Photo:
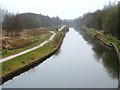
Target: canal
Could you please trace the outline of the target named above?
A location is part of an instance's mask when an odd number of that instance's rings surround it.
[[[5,88],[117,88],[118,86],[118,59],[116,54],[113,49],[109,49],[105,47],[98,41],[90,37],[84,33],[79,30],[75,30],[74,28],[70,28],[69,32],[67,33],[61,46],[58,52],[54,55],[49,58],[42,63],[26,72],[20,75],[13,78],[13,79],[6,82],[2,85],[4,89]]]

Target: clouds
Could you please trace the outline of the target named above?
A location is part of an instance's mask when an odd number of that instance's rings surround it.
[[[0,2],[2,6],[3,7],[7,9],[11,12],[15,12],[14,13],[18,12],[22,13],[26,12],[30,12],[39,13],[53,17],[54,16],[58,16],[63,19],[63,18],[65,19],[69,19],[79,17],[79,16],[84,14],[86,12],[91,11],[95,11],[97,9],[101,9],[107,2],[108,4],[108,0],[1,0]],[[113,1],[115,0],[111,0]]]

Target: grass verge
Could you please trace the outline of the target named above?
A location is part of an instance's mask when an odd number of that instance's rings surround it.
[[[64,32],[56,32],[56,36],[54,37],[53,41],[50,42],[46,44],[42,47],[35,50],[27,53],[23,55],[17,57],[13,59],[3,62],[2,64],[0,62],[0,68],[2,66],[2,74],[1,72],[0,77],[7,75],[16,70],[20,68],[25,67],[25,66],[30,64],[31,63],[40,59],[43,57],[44,57],[50,53],[56,50],[56,49],[60,44],[62,40],[64,34],[62,33]]]
[[[111,36],[110,36],[107,34],[100,33],[100,32],[93,29],[85,28],[87,33],[95,37],[96,37],[107,44],[110,44],[111,43],[116,46],[120,54],[120,41],[117,39]]]
[[[29,38],[34,42],[32,44],[25,46],[21,48],[9,50],[7,49],[3,49],[2,52],[2,58],[4,58],[8,56],[13,55],[26,50],[36,46],[43,42],[44,41],[48,39],[49,39],[52,34],[50,32],[46,32],[48,33],[43,34],[40,36],[36,36]]]
[[[7,75],[9,73],[16,70],[29,64],[30,63],[34,62],[36,60],[41,59],[39,58],[43,57],[54,50],[53,46],[52,45],[50,41],[49,43],[48,43],[42,47],[35,50],[27,53],[23,55],[19,56],[15,58],[2,63],[1,65],[0,63],[0,67],[2,64],[2,75],[0,75],[1,76]]]

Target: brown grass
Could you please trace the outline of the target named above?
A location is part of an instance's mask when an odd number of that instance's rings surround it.
[[[39,36],[43,34],[45,34],[49,31],[37,29],[33,29],[31,30],[25,30],[22,32],[18,34],[21,36],[15,35],[11,35],[13,36],[9,35],[5,36],[5,34],[2,38],[2,48],[5,49],[15,49],[23,47],[28,45],[32,43],[33,42],[32,39],[33,38],[36,36]]]

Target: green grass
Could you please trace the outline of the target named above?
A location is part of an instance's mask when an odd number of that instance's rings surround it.
[[[54,39],[53,40],[53,41],[50,42],[46,44],[42,47],[35,50],[27,53],[23,55],[17,57],[13,59],[3,62],[2,64],[0,62],[0,68],[2,66],[2,74],[0,74],[0,77],[8,74],[16,70],[17,69],[18,69],[27,65],[34,61],[39,59],[47,55],[51,52],[55,50],[54,44],[54,40],[57,40],[56,39],[57,37],[58,43],[56,44],[60,44],[61,38],[62,37],[61,34],[63,32],[56,32],[56,35]]]
[[[60,38],[64,35],[63,34],[62,32],[56,32],[56,36],[54,38],[52,42],[54,47],[58,47],[56,46],[60,44],[58,43],[60,43],[62,38]]]
[[[97,36],[101,34],[97,32],[93,29],[91,29],[87,28],[87,30],[86,28],[87,32],[94,36]]]
[[[120,41],[117,39],[113,37],[106,34],[101,33],[100,35],[100,32],[93,29],[86,28],[86,31],[91,34],[91,35],[96,36],[106,43],[108,44],[110,43],[114,44],[118,49],[120,53]]]
[[[117,39],[108,35],[105,35],[106,41],[109,43],[111,43],[114,44],[118,49],[120,53],[120,41]]]
[[[37,60],[41,58],[42,57],[43,57],[53,51],[54,49],[51,43],[52,42],[48,43],[44,46],[35,50],[25,54],[17,57],[15,58],[2,63],[2,74],[3,76],[15,70],[21,68],[19,67],[23,67],[28,64],[34,61],[35,60]]]
[[[9,50],[7,49],[3,49],[2,52],[2,56],[3,58],[11,55],[16,54],[18,53],[26,50],[36,46],[48,39],[49,39],[52,34],[49,32],[40,36],[38,36],[30,37],[30,38],[34,43],[31,44],[18,49]]]

